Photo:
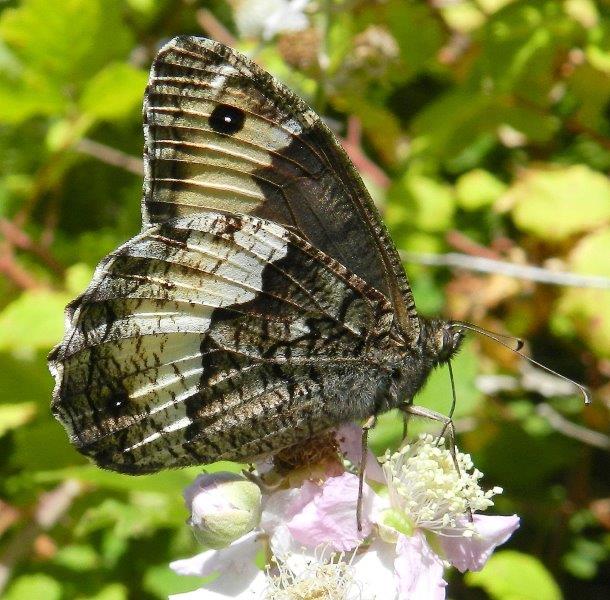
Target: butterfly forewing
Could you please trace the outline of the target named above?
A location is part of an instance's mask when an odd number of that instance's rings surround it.
[[[152,226],[102,261],[88,290],[69,307],[67,336],[50,358],[57,380],[53,410],[68,428],[76,446],[102,466],[130,473],[150,472],[161,468],[211,462],[221,459],[250,459],[270,453],[309,437],[340,421],[367,416],[374,410],[375,391],[384,372],[384,348],[393,319],[392,307],[383,295],[298,236],[280,226],[259,218],[209,212]]]
[[[314,246],[336,260],[391,299],[399,326],[409,337],[416,338],[419,326],[410,289],[397,253],[357,172],[326,126],[306,104],[267,73],[233,50],[214,41],[183,36],[174,40],[161,50],[153,65],[144,108],[146,146],[145,151],[146,172],[143,214],[144,225],[209,210],[260,216],[291,227]]]

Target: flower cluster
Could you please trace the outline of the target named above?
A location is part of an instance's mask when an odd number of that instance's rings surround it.
[[[190,523],[201,541],[214,548],[188,559],[173,562],[171,567],[176,573],[201,576],[218,575],[212,583],[194,592],[172,596],[173,600],[219,600],[225,598],[277,600],[320,598],[331,600],[379,600],[442,600],[445,596],[444,570],[451,565],[462,571],[481,569],[496,546],[505,542],[520,524],[517,516],[485,516],[478,513],[493,505],[492,497],[502,491],[499,487],[485,492],[479,484],[482,475],[473,465],[468,455],[447,449],[442,440],[423,434],[413,443],[383,458],[381,467],[371,454],[367,459],[367,480],[363,487],[361,522],[358,527],[356,516],[359,488],[358,476],[343,467],[341,462],[325,461],[291,473],[291,477],[278,478],[276,472],[259,467],[259,472],[267,471],[262,479],[252,475],[248,478],[224,474],[202,475],[184,494],[191,513]],[[360,459],[360,428],[348,425],[337,432],[335,447],[339,447],[344,458],[357,470]],[[256,564],[257,556],[262,554],[269,566],[263,571]]]

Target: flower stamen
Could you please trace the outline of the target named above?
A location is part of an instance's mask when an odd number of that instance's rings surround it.
[[[383,461],[383,469],[387,479],[390,503],[394,510],[402,512],[416,527],[435,532],[440,535],[470,537],[476,533],[471,519],[463,519],[472,512],[482,511],[493,505],[492,497],[502,491],[498,486],[484,492],[478,482],[484,475],[474,466],[470,456],[456,450],[454,454],[442,445],[430,434],[422,434],[415,442],[392,454],[387,453]]]

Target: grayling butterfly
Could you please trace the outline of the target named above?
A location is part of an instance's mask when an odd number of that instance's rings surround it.
[[[397,252],[361,180],[342,148],[317,115],[299,98],[244,56],[212,40],[179,36],[164,47],[154,61],[144,102],[145,160],[142,232],[101,261],[87,290],[68,306],[65,337],[48,359],[56,381],[52,407],[78,449],[102,467],[133,474],[220,460],[252,461],[308,439],[342,423],[370,417],[396,407],[420,414],[429,414],[411,404],[434,365],[448,361],[460,344],[463,328],[419,316]]]

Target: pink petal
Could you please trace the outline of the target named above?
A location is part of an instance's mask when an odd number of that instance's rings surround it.
[[[344,473],[340,476],[328,478],[318,488],[318,493],[287,523],[289,531],[296,540],[305,546],[314,547],[326,543],[335,550],[346,551],[353,549],[366,537],[370,534],[372,527],[372,518],[375,506],[375,495],[371,488],[365,484],[363,494],[362,532],[357,530],[356,511],[358,492],[358,477],[350,473]]]
[[[399,600],[443,600],[445,596],[445,589],[447,582],[443,580],[443,574],[444,566],[442,561],[431,549],[424,535],[417,530],[414,535],[410,537],[399,535],[396,549],[397,555],[394,563],[395,571],[398,582]]]
[[[478,534],[471,538],[439,536],[439,541],[447,559],[461,572],[468,570],[477,571],[481,570],[489,558],[495,547],[507,541],[512,534],[519,526],[519,519],[518,515],[506,516],[491,516],[475,514],[473,518],[475,527]]]
[[[267,533],[271,535],[275,528],[287,522],[298,513],[311,501],[320,494],[320,486],[310,481],[306,481],[298,488],[292,488],[285,490],[279,490],[265,497],[263,501],[263,509],[260,526]]]
[[[287,523],[310,502],[321,493],[320,486],[306,480],[300,487],[277,491],[264,498],[263,509],[260,526],[263,531],[269,536],[272,553],[283,560],[294,553],[298,553],[303,545],[295,540],[288,528]]]
[[[349,423],[340,427],[336,432],[335,436],[339,444],[341,452],[352,464],[358,468],[360,466],[362,457],[362,428],[353,423]],[[365,477],[372,481],[385,484],[385,478],[382,469],[373,453],[367,447],[367,452],[365,470]]]

